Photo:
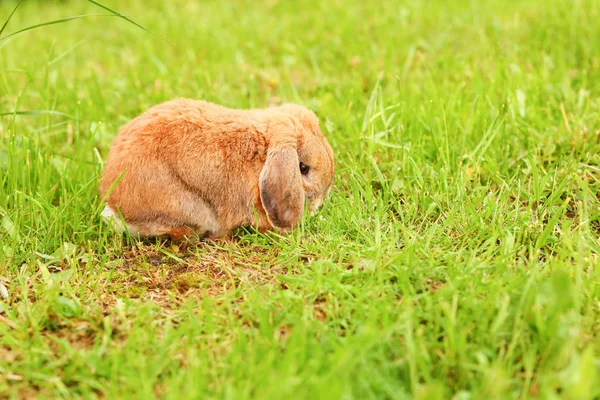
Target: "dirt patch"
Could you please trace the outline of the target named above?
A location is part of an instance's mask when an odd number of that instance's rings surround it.
[[[80,350],[84,350],[91,349],[94,345],[94,341],[99,334],[98,327],[93,326],[90,322],[86,321],[77,320],[69,323],[63,323],[57,326],[52,330],[44,330],[40,333],[49,340],[50,347],[54,353],[58,355],[61,353],[59,341],[63,339],[69,342],[73,349]]]
[[[315,319],[321,322],[326,322],[328,317],[327,312],[327,301],[325,297],[326,296],[320,296],[314,301],[313,306],[313,315]]]
[[[434,294],[446,284],[445,282],[437,281],[433,279],[429,278],[425,280],[425,282],[427,289],[428,292]]]
[[[15,362],[22,360],[23,356],[23,355],[18,352],[14,350],[9,346],[5,345],[1,346],[0,347],[0,360],[4,363],[9,365],[14,363]]]
[[[162,308],[173,309],[190,296],[205,297],[216,297],[242,286],[253,286],[276,283],[276,276],[288,273],[289,267],[277,263],[279,250],[253,244],[244,244],[233,240],[225,242],[200,242],[195,244],[183,243],[176,244],[172,243],[157,244],[138,242],[131,249],[108,265],[113,271],[104,283],[109,297],[136,298],[146,301],[151,300]]]

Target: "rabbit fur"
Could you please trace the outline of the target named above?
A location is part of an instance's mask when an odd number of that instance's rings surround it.
[[[333,184],[334,170],[333,152],[320,128],[318,119],[312,111],[300,105],[288,104],[273,108],[241,110],[228,108],[201,100],[177,99],[154,106],[122,127],[113,142],[100,181],[100,195],[106,198],[107,205],[101,215],[117,229],[140,237],[168,236],[175,240],[196,235],[214,238],[229,235],[236,227],[253,225],[260,231],[275,229],[285,232],[297,226],[301,218],[306,204],[313,213],[322,205]],[[304,164],[304,175],[300,169],[300,163]]]

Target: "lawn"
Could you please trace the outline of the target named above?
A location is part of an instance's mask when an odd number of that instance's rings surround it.
[[[600,0],[425,0],[350,2],[341,0],[193,1],[104,0],[104,4],[128,16],[152,33],[114,16],[90,16],[7,36],[12,32],[39,23],[81,14],[111,14],[91,2],[26,0],[18,8],[0,38],[0,281],[8,290],[8,299],[0,299],[0,398],[97,397],[114,398],[339,399],[511,399],[540,398],[597,399],[600,395],[600,22]],[[137,240],[117,234],[101,222],[98,179],[111,142],[120,126],[152,105],[177,97],[201,98],[238,109],[297,101],[315,110],[336,155],[336,183],[322,211],[288,235],[262,234],[241,228],[233,239],[195,244]],[[0,27],[17,2],[1,1]]]

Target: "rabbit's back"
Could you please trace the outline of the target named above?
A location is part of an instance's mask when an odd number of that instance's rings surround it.
[[[103,197],[120,177],[119,183],[113,187],[108,198],[108,213],[119,210],[132,229],[126,228],[131,232],[154,236],[158,230],[168,230],[172,226],[190,226],[199,233],[216,232],[247,224],[253,219],[253,204],[260,201],[257,178],[266,154],[265,138],[257,129],[258,120],[249,113],[230,109],[201,101],[180,99],[172,101],[153,107],[124,126],[115,139],[108,158],[100,185],[100,192]],[[158,229],[150,227],[151,223],[162,228]]]

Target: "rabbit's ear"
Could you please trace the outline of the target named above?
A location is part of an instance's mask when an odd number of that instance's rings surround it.
[[[297,150],[291,146],[269,149],[264,167],[261,172],[259,181],[260,197],[269,220],[274,227],[288,229],[295,227],[299,222],[303,214],[305,199],[305,195],[299,168],[299,161]]]

